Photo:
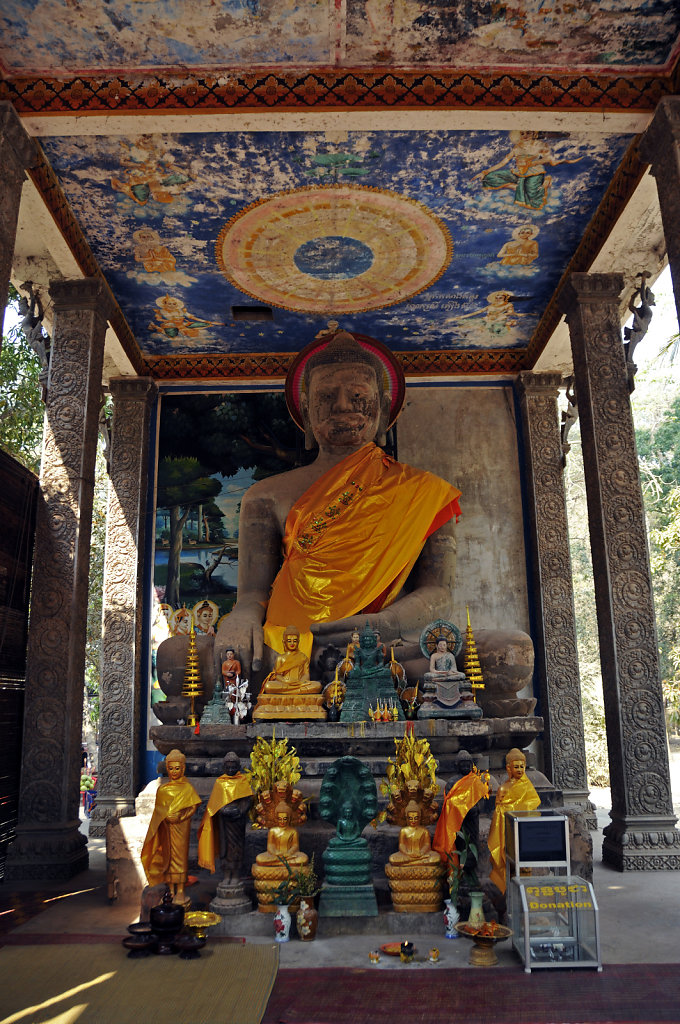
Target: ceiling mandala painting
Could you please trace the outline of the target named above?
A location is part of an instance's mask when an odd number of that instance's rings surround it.
[[[294,352],[336,313],[346,326],[377,337],[396,350],[526,347],[545,306],[628,145],[627,137],[523,131],[491,132],[348,132],[343,140],[330,142],[323,133],[225,133],[43,139],[43,148],[144,354],[153,355],[204,352]],[[270,309],[270,319],[247,319],[252,305]]]

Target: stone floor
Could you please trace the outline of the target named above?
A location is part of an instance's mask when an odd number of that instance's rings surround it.
[[[595,860],[594,883],[599,910],[602,963],[680,963],[680,872],[619,873],[601,864],[601,831],[594,835]],[[107,897],[104,840],[92,839],[89,843],[91,868],[68,883],[44,883],[37,895],[35,883],[4,883],[0,885],[0,929],[24,936],[61,933],[126,935],[126,926],[137,918],[133,907],[109,904]],[[469,944],[466,939],[446,940],[441,916],[433,915],[431,934],[401,935],[391,914],[383,930],[364,934],[323,936],[323,920],[314,943],[302,943],[294,939],[281,946],[281,967],[348,966],[369,966],[368,952],[398,938],[414,938],[417,957],[411,965],[402,965],[398,958],[383,956],[375,969],[412,969],[468,966]],[[680,739],[671,743],[671,766],[675,813],[680,816]],[[591,797],[596,805],[600,830],[608,822],[609,790],[593,790]],[[508,941],[496,946],[500,965],[522,967]],[[272,942],[273,933],[265,924],[269,916],[259,915],[258,934],[247,934],[247,942]],[[22,922],[22,903],[27,905],[32,895],[41,912]],[[439,965],[427,963],[427,952],[433,945],[440,949]],[[239,918],[234,918],[231,933],[237,936],[253,930],[239,927]],[[379,918],[372,927],[380,928],[384,922]],[[88,822],[83,820],[83,830],[87,831]]]

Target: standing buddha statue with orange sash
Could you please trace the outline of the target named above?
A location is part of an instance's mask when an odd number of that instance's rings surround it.
[[[505,816],[508,811],[535,810],[540,806],[540,798],[533,785],[526,775],[526,756],[517,748],[512,748],[506,756],[506,769],[509,777],[498,789],[495,800],[495,808],[489,833],[488,842],[492,867],[489,877],[503,894],[506,890],[505,823]]]

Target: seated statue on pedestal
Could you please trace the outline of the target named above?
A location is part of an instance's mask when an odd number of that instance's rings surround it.
[[[283,785],[277,789],[279,795],[286,794],[286,799],[282,799],[272,808],[272,791],[259,795],[263,798],[257,806],[257,816],[259,825],[268,825],[267,844],[265,850],[257,855],[252,866],[252,870],[258,902],[258,910],[262,912],[274,912],[273,892],[279,884],[289,878],[288,864],[291,869],[308,864],[309,857],[300,850],[296,825],[307,819],[301,799],[301,793]]]
[[[423,825],[421,806],[413,799],[406,807],[406,825],[401,829],[399,837],[399,850],[391,855],[385,870],[389,881],[394,909],[399,912],[435,912],[441,910],[443,884],[445,868],[438,853],[432,850],[429,832]]]
[[[385,664],[382,652],[378,647],[377,639],[368,621],[360,635],[359,647],[355,649],[353,666],[346,676],[346,692],[340,717],[341,722],[366,720],[369,716],[368,708],[375,704],[387,707],[394,703],[395,689],[392,672],[389,664]],[[398,718],[403,719],[403,712],[398,705]]]
[[[274,669],[267,676],[263,682],[253,714],[253,720],[285,718],[305,719],[309,718],[326,719],[326,713],[323,707],[322,684],[309,678],[309,658],[299,649],[300,631],[294,626],[288,626],[283,631],[283,641],[284,653],[277,657]]]
[[[282,655],[281,634],[286,622],[294,621],[301,629],[300,650],[310,658],[313,632],[321,647],[332,642],[344,647],[345,636],[368,620],[385,637],[396,638],[450,609],[455,554],[452,524],[458,514],[458,490],[442,479],[393,461],[374,442],[395,420],[404,399],[403,371],[397,359],[375,340],[360,342],[334,323],[296,358],[287,379],[286,396],[293,419],[304,429],[309,447],[316,441],[320,452],[313,463],[255,483],[244,495],[240,512],[238,599],[231,614],[225,617],[218,632],[216,655],[220,662],[227,643],[233,644],[247,674],[261,666],[264,641]],[[279,570],[282,541],[285,561]]]
[[[419,718],[482,718],[482,709],[475,702],[471,687],[464,674],[457,669],[455,656],[462,646],[462,638],[459,630],[451,623],[444,620],[439,620],[428,625],[421,635],[421,648],[423,655],[430,657],[429,671],[424,674],[422,689],[422,701],[419,711]]]

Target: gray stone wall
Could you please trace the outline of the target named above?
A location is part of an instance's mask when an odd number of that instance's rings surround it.
[[[461,517],[456,530],[457,554],[454,621],[463,630],[466,623],[466,603],[469,607],[473,628],[529,630],[527,583],[515,405],[511,385],[505,386],[474,387],[466,386],[428,387],[408,383],[404,410],[398,421],[399,460],[446,478],[461,490]]]

